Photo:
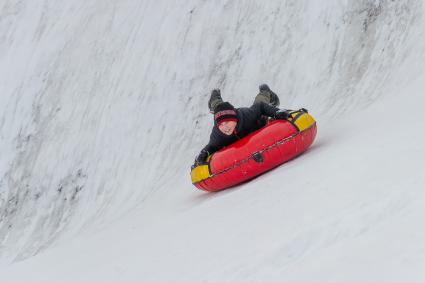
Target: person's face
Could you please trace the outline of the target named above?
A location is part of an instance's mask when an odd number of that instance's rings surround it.
[[[227,121],[220,123],[218,127],[221,132],[227,135],[232,135],[233,131],[234,132],[237,122],[233,121]]]

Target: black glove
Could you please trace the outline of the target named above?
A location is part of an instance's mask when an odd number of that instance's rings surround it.
[[[279,109],[281,110],[278,110],[275,114],[274,118],[277,120],[287,120],[289,118],[290,114],[291,111],[289,110],[283,109]]]
[[[200,165],[203,164],[205,164],[209,154],[205,149],[203,149],[196,158],[194,164],[195,165],[191,167],[195,167]]]

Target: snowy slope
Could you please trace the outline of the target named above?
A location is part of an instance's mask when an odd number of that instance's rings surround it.
[[[0,116],[1,159],[0,166],[0,275],[8,282],[246,282],[423,282],[425,275],[421,268],[425,262],[424,228],[420,225],[425,213],[423,206],[425,179],[421,163],[425,156],[422,114],[424,78],[425,32],[422,1],[269,1],[265,3],[250,1],[188,1],[184,4],[165,1],[94,1],[62,1],[4,2],[1,7],[0,30]],[[318,137],[312,148],[302,156],[242,186],[215,194],[196,191],[189,182],[188,169],[196,153],[207,141],[211,120],[206,105],[210,88],[220,87],[224,96],[236,105],[250,105],[261,82],[266,82],[279,93],[284,107],[308,107],[318,120]]]

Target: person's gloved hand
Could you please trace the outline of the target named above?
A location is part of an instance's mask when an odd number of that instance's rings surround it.
[[[289,118],[291,110],[281,109],[279,110],[275,113],[275,117],[273,117],[277,120],[287,120]]]
[[[195,159],[194,165],[192,166],[192,170],[195,166],[196,167],[202,164],[205,164],[209,154],[208,151],[204,150],[203,149]]]

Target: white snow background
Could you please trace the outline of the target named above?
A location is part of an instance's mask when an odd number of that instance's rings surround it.
[[[425,42],[425,5],[421,0],[238,1],[94,0],[37,0],[31,1],[1,0],[0,5],[0,279],[1,283],[166,282],[374,282],[425,282],[425,136],[424,132]],[[318,136],[312,147],[303,155],[243,185],[217,193],[201,192],[191,185],[189,170],[195,156],[207,142],[212,125],[207,103],[211,88],[221,88],[223,97],[237,106],[250,106],[260,83],[267,83],[279,95],[283,108],[307,107],[318,122]]]

